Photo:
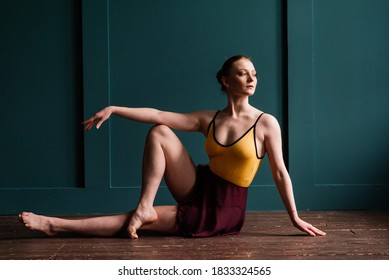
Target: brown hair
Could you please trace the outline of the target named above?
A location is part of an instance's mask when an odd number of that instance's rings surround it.
[[[222,77],[224,76],[228,76],[232,67],[235,62],[241,59],[246,59],[251,61],[252,60],[248,57],[244,55],[235,55],[226,60],[223,65],[221,69],[217,72],[216,77],[218,81],[221,86],[221,90],[225,92],[226,92],[226,89],[224,85],[223,86]]]

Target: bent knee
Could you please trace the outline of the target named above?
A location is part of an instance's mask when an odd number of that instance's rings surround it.
[[[148,137],[155,138],[168,137],[175,136],[175,134],[169,126],[158,124],[156,125],[155,125],[149,130]]]

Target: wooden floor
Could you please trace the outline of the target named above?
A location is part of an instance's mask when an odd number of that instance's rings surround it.
[[[294,229],[285,213],[275,212],[248,212],[246,222],[240,234],[232,236],[193,239],[174,236],[153,235],[149,234],[143,235],[137,241],[124,238],[102,238],[73,236],[61,237],[46,237],[39,233],[26,230],[18,221],[16,217],[0,217],[0,259],[16,259],[20,260],[31,259],[110,259],[114,260],[131,259],[222,259],[268,259],[273,260],[286,259],[350,259],[354,260],[363,259],[389,259],[389,212],[375,212],[348,211],[343,212],[301,212],[299,216],[327,232],[327,236],[313,238],[302,235],[298,230]]]

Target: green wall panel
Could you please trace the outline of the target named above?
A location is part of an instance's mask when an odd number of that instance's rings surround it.
[[[78,129],[82,116],[82,93],[81,89],[82,75],[80,60],[81,32],[80,27],[81,13],[78,1],[19,1],[0,1],[0,32],[1,36],[0,51],[0,96],[2,127],[0,141],[0,152],[1,156],[0,167],[0,189],[51,188],[70,188],[83,186],[82,132]]]
[[[389,182],[389,151],[386,147],[389,139],[389,121],[387,108],[389,104],[389,88],[387,83],[389,72],[389,38],[386,34],[386,28],[389,24],[389,1],[353,1],[352,5],[346,1],[342,3],[338,1],[315,1],[313,6],[314,28],[314,91],[315,129],[314,133],[315,173],[315,183],[319,185],[333,184],[346,185],[380,185]]]
[[[386,108],[389,103],[389,87],[385,82],[389,69],[387,48],[389,44],[385,28],[389,22],[388,13],[389,3],[384,1],[296,1],[290,1],[288,7],[289,101],[290,163],[291,171],[301,208],[310,209],[388,209],[389,182],[388,171],[389,155],[384,146],[389,136],[389,116]]]

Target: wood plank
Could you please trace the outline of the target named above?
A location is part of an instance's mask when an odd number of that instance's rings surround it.
[[[228,236],[196,239],[145,233],[137,240],[116,237],[104,238],[73,236],[47,237],[39,233],[26,230],[23,225],[19,223],[16,217],[5,216],[0,218],[0,259],[75,259],[79,260],[90,259],[203,259],[286,259],[389,259],[389,213],[384,212],[342,211],[301,212],[300,216],[328,233],[326,236],[313,238],[306,236],[292,226],[286,214],[282,212],[248,212],[245,224],[240,234]]]

